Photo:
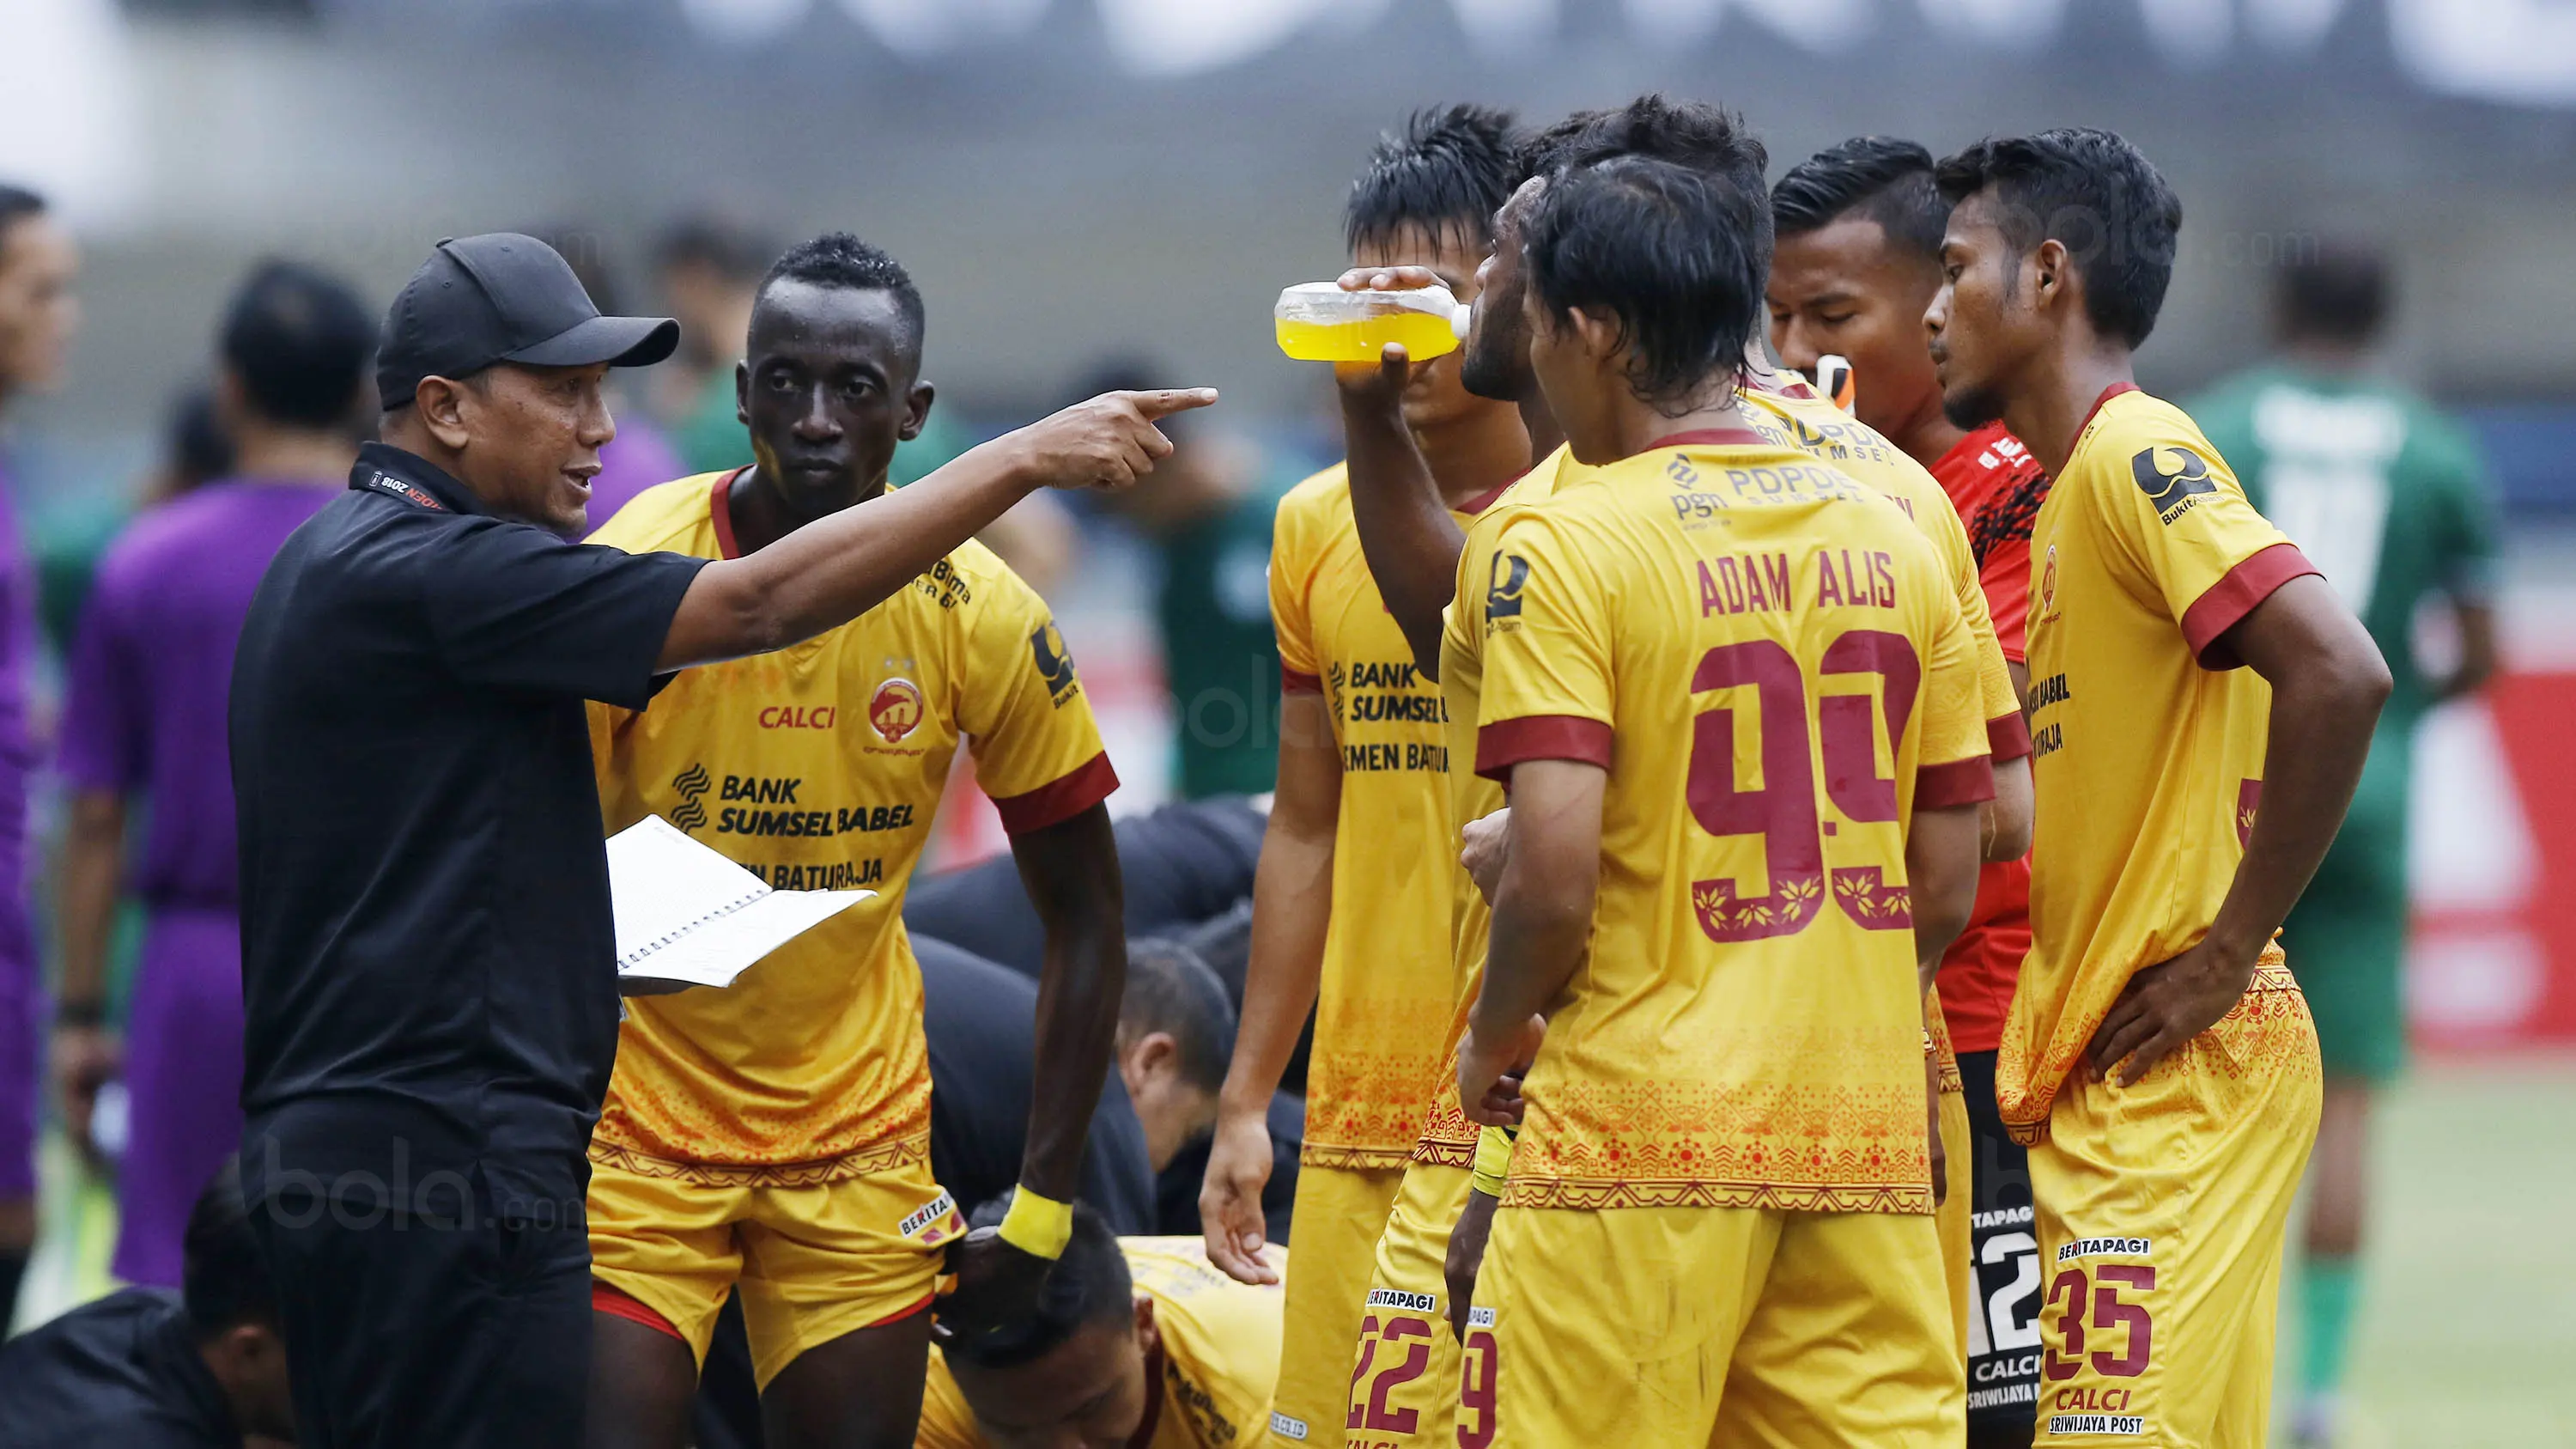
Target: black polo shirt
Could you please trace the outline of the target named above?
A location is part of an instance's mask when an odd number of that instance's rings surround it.
[[[618,1012],[608,881],[584,700],[642,709],[656,689],[654,667],[679,603],[703,559],[567,543],[543,529],[489,515],[466,486],[411,453],[372,443],[361,450],[350,487],[287,540],[257,589],[240,638],[230,700],[231,757],[238,806],[246,1015],[243,1186],[253,1202],[296,1183],[343,1193],[361,1222],[374,1183],[391,1206],[450,1210],[430,1195],[481,1174],[491,1205],[570,1219],[583,1198],[586,1144],[612,1067]]]
[[[123,1291],[60,1316],[0,1347],[0,1444],[19,1449],[236,1449],[244,1442],[222,1390],[197,1347],[195,1335],[175,1292],[138,1288]]]

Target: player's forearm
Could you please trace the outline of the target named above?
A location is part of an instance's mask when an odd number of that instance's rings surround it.
[[[1275,805],[1256,867],[1250,952],[1233,1056],[1220,1095],[1221,1116],[1265,1116],[1317,998],[1333,894],[1334,837],[1331,828],[1281,817]]]
[[[746,558],[710,562],[694,579],[670,627],[657,667],[665,671],[779,649],[848,622],[887,599],[1045,482],[1045,474],[1024,444],[1007,435],[973,449],[915,484],[807,524]]]
[[[1342,393],[1352,507],[1363,553],[1386,606],[1402,630],[1422,675],[1437,681],[1444,610],[1452,599],[1459,556],[1465,542],[1395,403]]]
[[[122,797],[111,792],[83,791],[74,798],[58,868],[56,901],[62,956],[58,1001],[75,1014],[94,1014],[104,1008],[107,956],[121,887],[126,808]]]
[[[1046,934],[1038,995],[1032,1101],[1020,1181],[1042,1196],[1067,1203],[1077,1194],[1087,1130],[1111,1064],[1126,970],[1122,885],[1113,832],[1105,806],[1096,805],[1066,821],[1016,838],[1013,847]]]
[[[2209,932],[2222,954],[2249,968],[2305,889],[2342,823],[2366,760],[2376,719],[2390,687],[2387,670],[2364,636],[2365,654],[2321,655],[2295,665],[2274,681],[2262,795],[2244,858]]]
[[[2022,859],[2031,849],[2035,799],[2030,757],[2024,756],[2013,760],[1997,762],[1993,767],[1995,797],[1982,808],[1984,827],[1982,858],[1989,862],[2004,862]]]
[[[1499,1037],[1543,1010],[1559,995],[1581,961],[1592,923],[1592,879],[1584,877],[1578,890],[1560,882],[1542,886],[1517,878],[1514,866],[1508,864],[1494,906],[1484,982],[1472,1012],[1472,1026],[1481,1035]]]

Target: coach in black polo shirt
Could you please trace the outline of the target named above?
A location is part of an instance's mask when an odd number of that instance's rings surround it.
[[[810,524],[747,558],[715,561],[577,545],[600,447],[614,435],[600,387],[609,366],[652,364],[673,351],[676,323],[599,315],[561,257],[531,237],[497,234],[442,242],[392,305],[378,363],[384,441],[363,448],[349,490],[290,538],[265,575],[240,637],[231,702],[232,759],[239,813],[246,1011],[243,1186],[277,1286],[303,1445],[566,1446],[579,1443],[590,1330],[584,1151],[613,1060],[617,1011],[608,885],[583,700],[641,709],[670,671],[795,643],[857,617],[1039,486],[1122,486],[1169,451],[1152,419],[1214,399],[1208,391],[1105,395],[971,452],[919,484]],[[962,1321],[1007,1311],[1035,1294],[1045,1263],[981,1238],[957,1264]]]

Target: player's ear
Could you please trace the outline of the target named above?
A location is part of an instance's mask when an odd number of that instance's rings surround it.
[[[737,409],[737,421],[747,426],[750,422],[748,410],[748,396],[751,376],[747,358],[737,362],[735,373]]]
[[[924,427],[935,397],[935,387],[927,382],[916,382],[906,395],[904,419],[897,432],[900,441],[911,441],[917,438]]]
[[[1140,1349],[1149,1355],[1159,1342],[1159,1329],[1156,1323],[1154,1301],[1144,1293],[1138,1292],[1134,1298],[1134,1321],[1137,1340]]]
[[[2073,260],[2063,241],[2048,237],[2032,250],[2025,264],[2031,284],[2034,307],[2045,308],[2064,302]]]
[[[1625,348],[1626,339],[1615,317],[1601,316],[1581,307],[1569,308],[1563,319],[1565,328],[1572,332],[1585,355],[1599,361],[1611,361]]]

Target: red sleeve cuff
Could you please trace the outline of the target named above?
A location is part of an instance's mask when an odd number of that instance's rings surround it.
[[[1104,751],[1052,783],[1022,794],[993,800],[1006,831],[1014,835],[1036,831],[1062,822],[1105,800],[1120,784]]]
[[[1945,808],[1992,800],[1995,794],[1991,762],[1988,757],[1978,756],[1948,763],[1923,766],[1918,769],[1914,804],[1916,808]]]
[[[1608,723],[1581,716],[1533,716],[1500,721],[1481,727],[1478,733],[1475,770],[1480,777],[1506,784],[1512,767],[1521,762],[1543,759],[1575,761],[1610,768],[1613,731]]]
[[[2017,709],[2010,715],[1989,720],[1987,726],[1991,762],[2000,763],[2031,756],[2033,745],[2025,716]]]
[[[2322,574],[2294,545],[2286,542],[2266,547],[2239,563],[2188,606],[2180,622],[2186,640],[2203,668],[2222,672],[2242,665],[2232,650],[2220,643],[2219,638],[2286,582],[2302,575]]]
[[[1319,676],[1294,670],[1283,664],[1281,668],[1282,690],[1287,693],[1306,694],[1322,694],[1322,681]]]

